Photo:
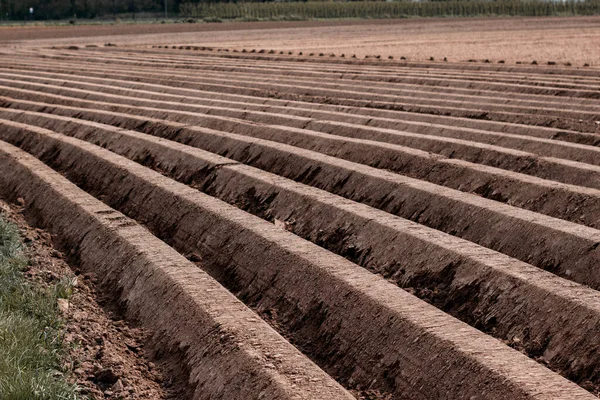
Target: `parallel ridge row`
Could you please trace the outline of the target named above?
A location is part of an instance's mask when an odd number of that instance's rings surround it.
[[[3,120],[5,128],[2,138],[11,141],[50,164],[82,187],[132,217],[141,220],[160,237],[167,239],[180,252],[198,254],[202,259],[207,271],[257,309],[267,310],[305,346],[326,358],[324,367],[354,382],[388,391],[398,398],[454,398],[467,399],[479,396],[502,399],[508,394],[514,399],[539,398],[589,399],[593,396],[519,353],[460,322],[371,273],[314,245],[246,213],[97,146],[44,129]]]
[[[598,127],[593,122],[600,119],[598,111],[591,102],[590,111],[583,111],[574,105],[572,110],[565,110],[558,101],[555,105],[537,106],[533,102],[531,106],[500,104],[491,104],[483,98],[475,101],[466,99],[462,100],[440,99],[440,93],[433,93],[425,97],[406,96],[410,92],[402,88],[394,94],[380,93],[387,90],[366,87],[361,92],[354,82],[344,85],[321,82],[316,89],[310,78],[304,83],[295,79],[283,77],[271,82],[261,82],[271,79],[259,74],[247,75],[234,79],[229,71],[211,77],[211,72],[204,71],[201,82],[190,81],[191,77],[177,81],[170,77],[172,85],[223,91],[230,93],[251,93],[265,97],[276,91],[278,97],[293,100],[300,98],[306,101],[321,102],[325,99],[334,104],[405,110],[409,111],[433,114],[445,113],[449,115],[496,120],[507,122],[525,120],[533,124],[555,126],[563,129],[567,124],[572,124],[580,130],[592,132]],[[95,64],[102,64],[110,61],[98,56]],[[501,102],[503,103],[514,101],[509,97]],[[123,60],[114,60],[116,66]]]
[[[4,142],[0,142],[0,195],[13,201],[19,198],[25,199],[27,213],[38,225],[49,229],[79,262],[79,266],[98,275],[104,288],[117,296],[119,301],[127,305],[127,314],[152,329],[154,346],[163,349],[163,354],[177,355],[189,374],[190,398],[196,399],[214,397],[224,398],[307,399],[352,399],[351,395],[291,345],[211,277],[132,220],[86,193],[32,156]]]
[[[573,77],[558,78],[559,84],[581,93],[581,111],[564,109],[560,124],[569,130],[529,126],[541,115],[552,119],[556,109],[508,112],[517,124],[391,111],[359,105],[364,94],[397,97],[395,92],[435,93],[404,84],[379,85],[398,71],[370,68],[349,78],[362,89],[348,91],[342,82],[355,66],[345,66],[339,82],[324,88],[339,70],[316,76],[305,63],[279,65],[261,60],[201,56],[197,66],[192,57],[126,50],[118,52],[80,52],[82,63],[53,73],[61,58],[75,60],[76,53],[48,52],[54,61],[31,56],[0,63],[0,139],[21,147],[65,175],[83,189],[141,223],[180,252],[202,261],[200,267],[270,322],[325,371],[351,390],[367,389],[401,398],[587,398],[591,395],[547,369],[546,366],[593,392],[600,386],[597,334],[600,323],[600,279],[594,269],[598,262],[599,139],[592,131],[597,106],[586,99],[585,85],[593,87],[592,77],[581,83]],[[313,96],[296,100],[268,99],[268,87],[286,87],[314,81]],[[328,389],[327,397],[349,395],[306,359],[306,370]],[[452,96],[463,100],[487,97],[486,108],[504,102],[502,96],[454,87]],[[338,95],[356,93],[356,102],[319,104],[325,91]],[[546,95],[533,94],[518,105],[559,104]],[[282,384],[265,383],[270,389],[284,388],[294,370],[277,368]],[[292,398],[310,398],[310,388],[294,386]],[[7,193],[23,191],[7,176]],[[9,159],[19,152],[7,144],[1,144]],[[547,77],[537,76],[535,86],[551,85]],[[457,83],[466,70],[455,76],[435,77]],[[112,70],[106,71],[99,60],[106,54]],[[119,64],[141,66],[138,75]],[[254,368],[271,368],[264,358]],[[155,70],[145,69],[155,56]],[[504,82],[513,89],[525,85]]]

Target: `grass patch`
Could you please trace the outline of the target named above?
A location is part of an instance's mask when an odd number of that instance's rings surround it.
[[[29,266],[17,228],[0,216],[0,397],[4,400],[23,400],[27,399],[60,400],[78,399],[76,387],[66,382],[65,373],[60,366],[64,351],[62,344],[63,321],[57,307],[57,299],[70,296],[71,286],[69,280],[62,280],[55,284],[46,287],[30,284],[22,274]]]

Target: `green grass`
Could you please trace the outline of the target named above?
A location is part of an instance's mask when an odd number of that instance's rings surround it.
[[[23,272],[28,266],[28,261],[24,254],[24,247],[20,240],[17,228],[0,216],[0,400],[30,400],[78,399],[76,388],[65,381],[65,372],[60,370],[61,360],[65,354],[62,344],[63,322],[57,308],[57,299],[70,295],[70,283],[66,280],[62,280],[56,284],[46,287],[30,284],[24,277]]]

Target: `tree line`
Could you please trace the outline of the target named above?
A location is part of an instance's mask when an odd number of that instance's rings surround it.
[[[114,17],[121,16],[130,18],[143,13],[153,13],[158,16],[165,12],[165,5],[170,16],[178,15],[182,4],[196,4],[200,2],[212,3],[231,2],[235,3],[239,0],[0,0],[0,20],[45,20],[68,19],[91,19],[105,17]],[[240,0],[244,1],[273,1],[271,0]]]
[[[141,13],[163,13],[166,1],[169,13],[178,13],[180,5],[183,0],[0,0],[0,17],[5,20],[42,20],[65,19],[89,19],[127,14],[131,16]]]
[[[180,14],[184,17],[211,21],[228,20],[294,20],[344,18],[395,18],[418,17],[453,17],[498,16],[527,16],[600,15],[600,0],[569,0],[559,1],[537,0],[449,0],[433,1],[366,1],[325,2],[311,1],[306,3],[296,2],[240,3],[213,3],[182,4]]]
[[[348,1],[298,0],[292,1],[253,0],[220,0],[0,0],[0,20],[47,20],[66,19],[71,20],[110,17],[136,18],[140,13],[153,14],[158,18],[164,13],[166,4],[169,16],[222,19],[255,19],[364,18],[377,18],[415,16],[448,16],[502,15],[592,15],[600,13],[600,0],[567,0],[561,1],[541,0],[461,0],[397,1],[393,2],[377,1]]]

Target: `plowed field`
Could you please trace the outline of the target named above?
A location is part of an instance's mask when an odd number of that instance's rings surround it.
[[[296,51],[255,52],[164,43],[155,46],[4,49],[0,62],[0,195],[10,201],[24,201],[26,215],[37,225],[50,231],[83,269],[95,271],[131,317],[152,330],[156,347],[178,359],[188,377],[190,397],[203,399],[595,399],[600,386],[600,68],[564,66],[436,62],[301,55]]]

